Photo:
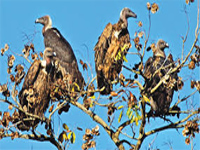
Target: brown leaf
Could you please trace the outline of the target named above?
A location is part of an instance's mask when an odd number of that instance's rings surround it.
[[[51,113],[54,107],[54,103],[49,109],[49,113]]]
[[[15,56],[14,55],[10,55],[8,58],[8,64],[9,68],[12,68],[14,64],[15,58]]]
[[[135,45],[138,45],[140,41],[139,37],[136,37],[134,40]]]
[[[151,5],[148,1],[147,3],[147,9],[150,10],[151,9]]]
[[[8,108],[10,110],[12,110],[13,106],[11,105],[9,105]]]
[[[153,14],[157,12],[159,9],[158,5],[155,3],[153,3],[151,7],[151,11]]]
[[[59,135],[58,140],[62,143],[64,139],[63,136],[63,135],[65,132],[64,131]]]
[[[91,130],[90,129],[86,129],[85,132],[86,135],[90,135],[91,134]]]
[[[122,95],[122,100],[125,101],[126,101],[125,97],[123,96]]]
[[[51,135],[52,134],[51,129],[48,129],[47,131],[47,135]]]
[[[141,38],[143,37],[144,33],[143,31],[142,31],[138,33],[138,37]]]
[[[194,69],[195,67],[195,63],[192,59],[192,61],[190,61],[189,66],[188,64],[189,69]]]
[[[83,70],[88,70],[88,67],[86,63],[84,63],[83,66]]]
[[[90,148],[92,148],[96,147],[96,142],[95,141],[91,141],[90,146]]]
[[[83,131],[83,129],[79,127],[77,127],[78,130]]]
[[[10,74],[12,70],[10,69],[12,68],[8,68],[7,71],[8,74]]]
[[[11,74],[10,75],[10,79],[13,83],[15,81],[15,77]]]
[[[40,57],[43,58],[43,54],[44,53],[40,52]]]
[[[80,58],[80,64],[83,65],[84,63]]]
[[[185,141],[185,142],[188,146],[190,143],[190,138],[186,138]]]
[[[151,47],[152,51],[155,52],[156,50],[156,48],[155,43],[152,43],[150,47]]]
[[[142,27],[143,25],[141,21],[139,21],[138,24],[139,27]]]
[[[114,97],[118,96],[118,93],[117,93],[113,91],[109,93],[111,94],[110,95]]]
[[[1,55],[3,56],[5,52],[5,49],[3,48],[1,48]]]
[[[35,47],[34,49],[34,44],[32,43],[31,42],[30,47],[34,53]]]
[[[4,48],[6,52],[9,48],[8,43],[7,45],[6,43],[4,47]]]
[[[191,82],[191,88],[193,89],[195,85],[195,81],[193,79]]]
[[[4,85],[0,85],[0,92],[5,92],[7,89],[7,84],[2,84]]]

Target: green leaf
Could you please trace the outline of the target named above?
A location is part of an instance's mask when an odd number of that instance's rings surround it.
[[[130,111],[129,115],[128,116],[129,119],[132,117],[133,111]]]
[[[119,110],[123,108],[125,106],[122,105],[117,108]]]
[[[62,134],[64,140],[67,141],[68,139],[66,132],[63,132],[63,136]]]
[[[135,119],[135,117],[136,116],[132,115],[130,123],[133,123]]]
[[[78,91],[80,91],[80,87],[79,86],[75,81],[74,84],[78,89]]]
[[[127,116],[129,116],[131,112],[131,108],[129,107],[126,113]]]
[[[70,139],[72,144],[74,144],[76,139],[76,136],[74,132],[72,132],[72,136],[71,139]]]
[[[71,139],[72,133],[71,131],[68,135],[68,139]]]
[[[138,124],[138,119],[139,118],[135,117],[135,123],[137,127],[139,123]]]
[[[118,118],[118,122],[120,123],[122,117],[123,111],[123,109],[120,113],[120,114]]]
[[[93,106],[93,100],[90,104],[90,108],[94,107]]]
[[[127,60],[125,55],[124,54],[123,59],[126,63],[127,62],[129,61]]]
[[[127,45],[126,43],[121,49],[122,52],[126,49],[130,48],[129,47],[128,43]]]
[[[95,99],[96,98],[95,95],[94,95],[89,98]]]
[[[144,95],[143,96],[143,100],[144,98],[145,102],[150,102],[149,98]]]

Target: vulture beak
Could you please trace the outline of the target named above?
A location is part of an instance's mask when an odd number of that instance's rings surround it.
[[[137,18],[137,15],[133,12],[130,10],[127,14],[128,18],[129,17]]]
[[[53,57],[56,57],[56,52],[53,52]]]
[[[167,43],[165,43],[166,48],[169,48],[169,44]]]
[[[42,17],[37,19],[36,18],[35,23],[39,23],[44,24],[44,18]]]

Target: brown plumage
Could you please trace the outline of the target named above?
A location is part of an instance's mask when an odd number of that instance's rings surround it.
[[[95,54],[95,65],[97,76],[97,85],[99,89],[105,87],[103,91],[99,92],[102,94],[109,94],[112,90],[113,86],[111,82],[115,80],[120,72],[122,68],[122,64],[126,55],[127,52],[131,46],[129,33],[127,29],[128,24],[127,20],[130,16],[135,18],[137,17],[135,13],[133,13],[130,9],[126,8],[123,8],[121,12],[119,21],[115,24],[113,25],[110,23],[107,24],[97,43],[94,48]]]
[[[46,48],[44,52],[44,59],[42,60],[35,60],[30,67],[25,78],[22,88],[19,94],[19,100],[23,110],[34,115],[38,115],[41,119],[44,115],[44,113],[48,107],[50,99],[50,87],[52,83],[53,77],[53,73],[52,69],[53,69],[52,63],[54,55],[54,54],[51,48]],[[30,121],[32,120],[26,121],[22,121],[22,123],[18,125],[18,128],[23,131],[24,130],[29,130],[31,126],[33,129],[38,125],[39,121],[39,120],[32,117],[25,115],[23,112],[19,111],[21,120],[26,118],[30,118],[34,120]]]
[[[152,49],[153,53],[153,57],[150,57],[147,61],[145,65],[144,75],[148,79],[145,81],[145,85],[144,85],[148,92],[150,92],[168,72],[170,70],[175,66],[171,53],[168,57],[165,56],[164,49],[169,46],[168,45],[165,41],[161,40],[160,39],[157,43],[156,48]],[[150,95],[150,99],[151,109],[149,113],[150,116],[153,112],[154,114],[155,115],[162,115],[167,114],[168,111],[173,98],[173,96],[174,90],[178,90],[177,87],[177,83],[178,77],[177,72],[173,72],[175,73],[170,74],[164,82],[160,85],[156,91],[151,94]],[[156,74],[155,72],[159,69],[160,69]],[[162,69],[159,68],[162,67]]]
[[[43,25],[44,25],[42,32],[44,37],[44,41],[45,47],[49,47],[53,49],[54,52],[56,52],[56,55],[59,60],[60,65],[64,68],[63,76],[66,74],[70,76],[69,82],[67,82],[71,84],[76,83],[79,87],[82,90],[85,84],[84,79],[80,71],[79,70],[77,61],[71,46],[68,42],[56,28],[52,28],[52,22],[50,16],[45,16],[36,20],[35,23],[40,23]]]

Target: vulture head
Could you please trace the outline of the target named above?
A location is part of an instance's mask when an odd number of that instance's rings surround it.
[[[40,18],[36,19],[35,23],[39,23],[43,25],[44,25],[42,32],[43,34],[47,29],[52,28],[52,21],[50,17],[51,16],[45,15],[47,16],[44,16]]]
[[[120,21],[121,19],[124,23],[124,27],[127,27],[128,23],[127,24],[127,19],[130,17],[137,18],[137,15],[128,8],[126,7],[122,9],[120,13]]]
[[[51,69],[54,64],[53,65],[54,58],[56,55],[56,54],[50,47],[46,47],[48,48],[45,48],[43,56],[42,65],[45,69],[45,71],[49,73]]]
[[[161,39],[159,40],[158,41],[156,47],[156,51],[154,53],[155,56],[165,57],[164,58],[166,57],[164,51],[165,48],[169,48],[169,47],[168,43]]]

